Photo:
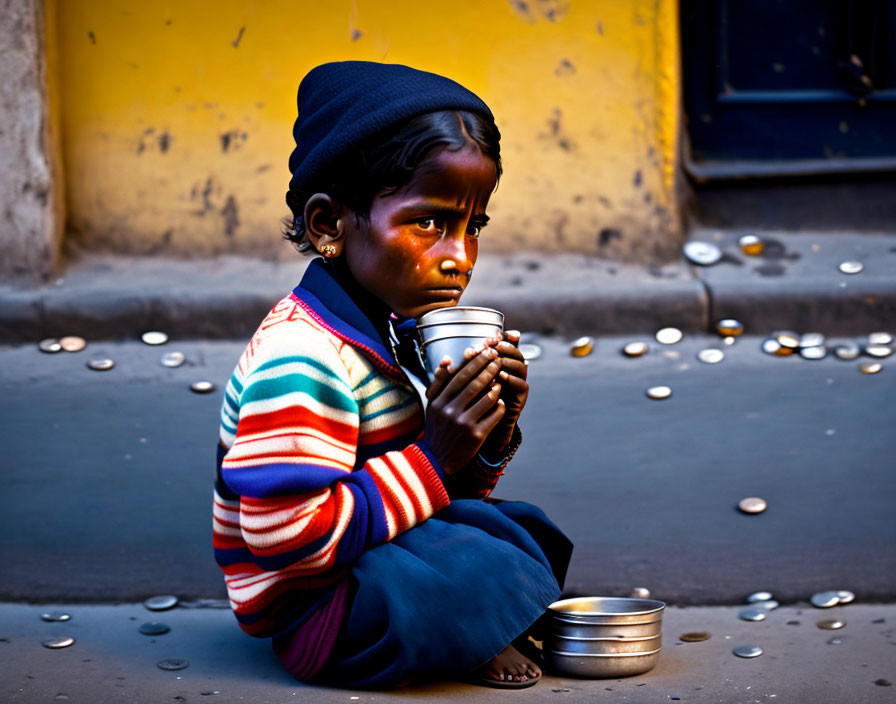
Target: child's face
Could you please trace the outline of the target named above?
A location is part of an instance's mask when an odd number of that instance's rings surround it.
[[[486,208],[497,179],[495,163],[471,144],[458,151],[436,150],[419,165],[409,183],[394,193],[383,192],[374,197],[367,222],[350,217],[344,219],[346,237],[344,255],[352,275],[367,291],[386,304],[398,315],[415,318],[430,310],[456,305],[467,284],[478,254],[479,231],[487,223]]]

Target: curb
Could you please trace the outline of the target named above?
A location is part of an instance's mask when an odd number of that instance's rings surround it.
[[[742,321],[749,332],[762,335],[776,329],[818,331],[828,335],[861,335],[891,326],[896,317],[896,235],[817,233],[764,233],[768,246],[760,257],[746,257],[737,246],[738,231],[695,230],[694,238],[716,243],[724,251],[722,260],[711,267],[692,267],[683,260],[650,269],[579,255],[550,255],[531,253],[481,256],[464,303],[498,308],[507,315],[508,326],[527,332],[575,337],[586,334],[649,334],[664,326],[676,326],[687,332],[709,332],[717,319],[732,317]],[[184,339],[248,338],[270,307],[299,281],[309,259],[299,257],[281,261],[265,261],[231,256],[208,260],[181,260],[103,256],[90,256],[71,263],[62,278],[39,288],[0,287],[0,343],[19,343],[72,334],[96,340],[133,338],[154,328]],[[863,273],[850,277],[837,271],[839,261],[856,260],[866,263]]]

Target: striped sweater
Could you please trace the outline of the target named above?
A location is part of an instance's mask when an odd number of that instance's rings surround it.
[[[363,553],[423,521],[451,502],[441,468],[422,441],[424,416],[419,398],[374,326],[349,295],[330,266],[313,260],[300,286],[273,307],[248,344],[226,388],[221,417],[218,471],[214,501],[214,543],[216,559],[224,572],[230,602],[242,629],[255,636],[269,636],[287,633],[346,589],[338,589],[354,562]],[[463,495],[487,496],[503,470],[479,464],[468,473]]]

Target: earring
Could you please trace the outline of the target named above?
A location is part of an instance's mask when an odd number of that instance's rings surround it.
[[[329,244],[321,246],[319,252],[326,258],[334,258],[337,254],[337,249],[335,245]]]

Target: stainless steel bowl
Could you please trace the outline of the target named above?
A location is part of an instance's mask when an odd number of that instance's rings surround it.
[[[469,306],[453,306],[455,307],[439,308],[424,314],[417,321],[418,327],[438,323],[455,322],[483,323],[497,325],[503,329],[504,315],[499,311],[488,308]]]
[[[647,599],[607,597],[582,597],[555,602],[548,607],[548,633],[545,640],[545,655],[549,665],[563,674],[584,677],[620,677],[643,673],[655,666],[661,650],[661,634],[662,616],[665,604],[659,601]]]
[[[661,620],[638,623],[618,624],[595,624],[585,623],[580,620],[566,619],[554,616],[549,620],[553,632],[566,637],[587,638],[614,638],[618,639],[656,636],[661,634],[662,624]]]
[[[662,645],[662,639],[661,635],[650,636],[637,638],[577,638],[554,635],[547,639],[546,646],[551,651],[572,654],[592,654],[647,653],[660,649]]]
[[[619,677],[631,676],[647,672],[655,666],[662,648],[654,651],[643,653],[595,654],[573,654],[546,650],[546,658],[553,667],[564,674],[586,678]]]

